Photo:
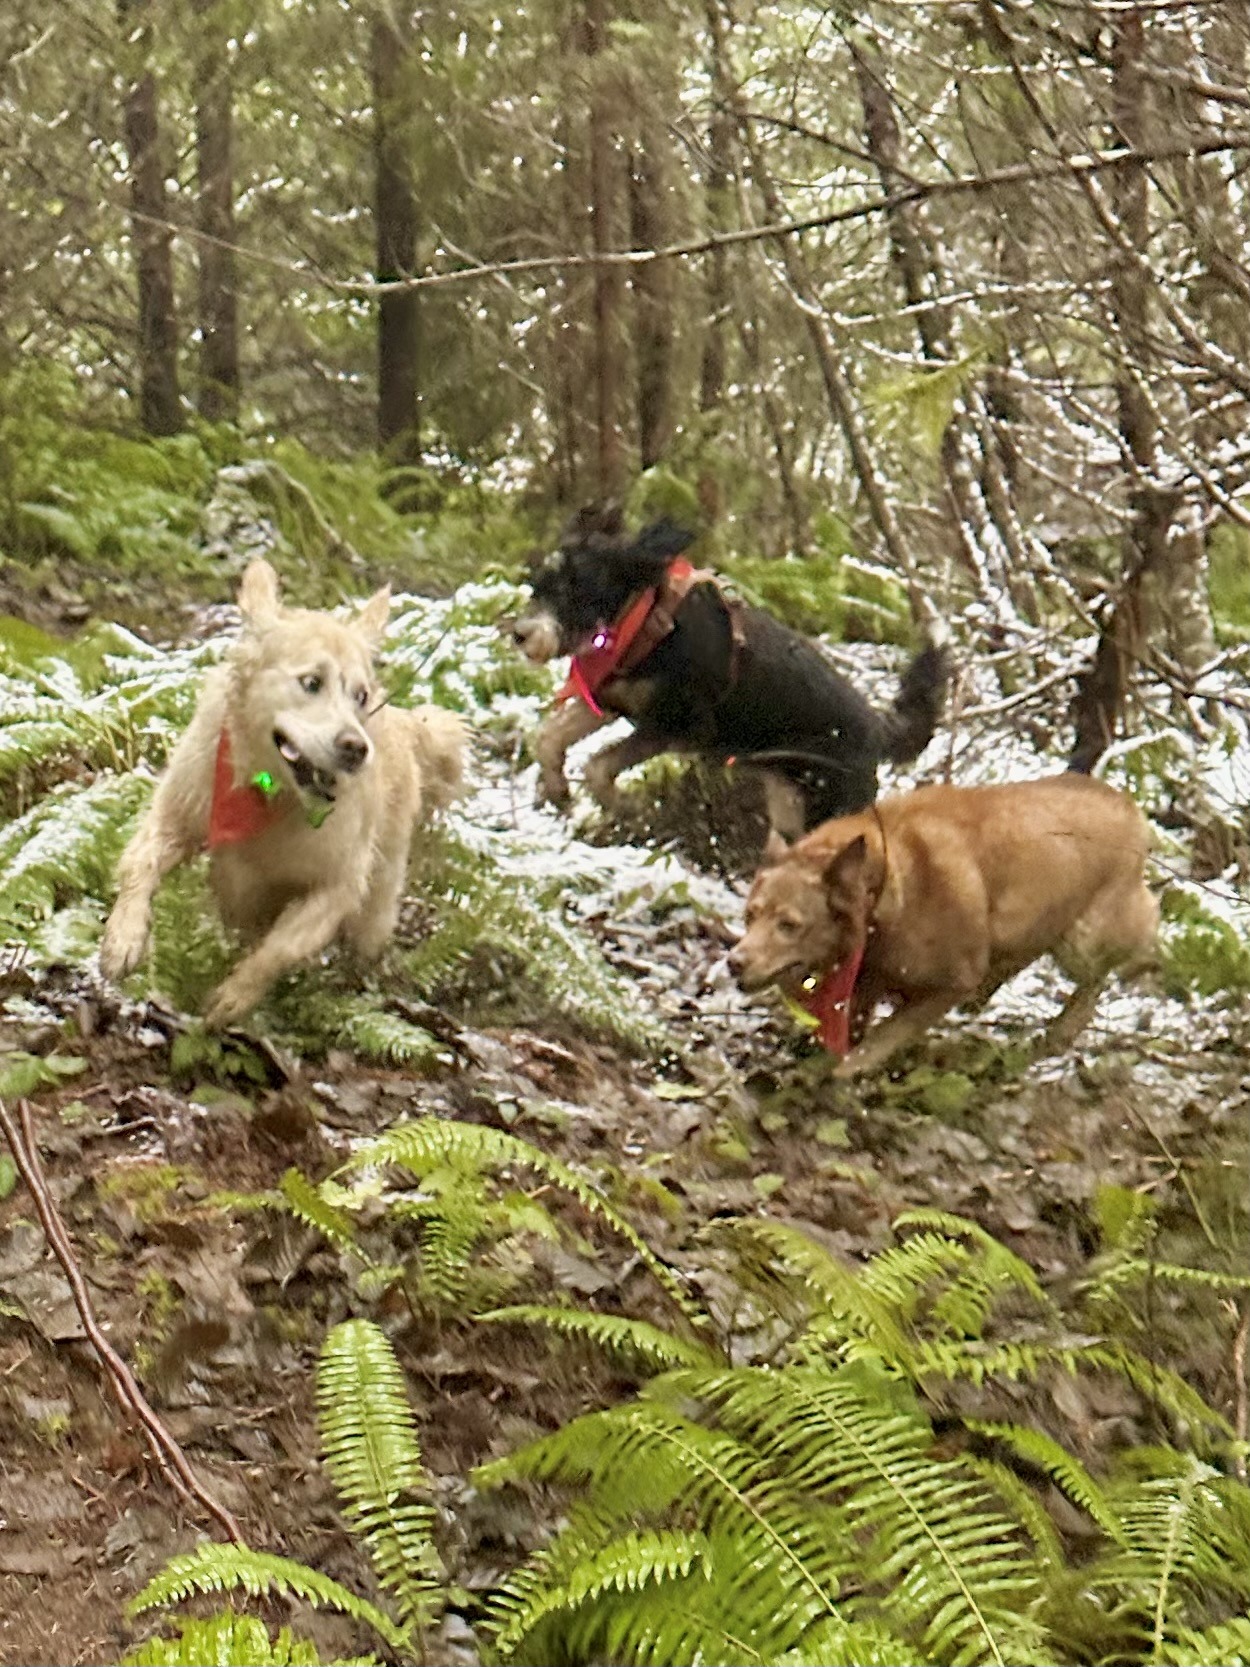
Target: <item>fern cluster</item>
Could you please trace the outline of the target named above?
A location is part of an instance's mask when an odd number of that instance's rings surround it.
[[[1198,1661],[1238,1644],[1237,1618],[1250,1600],[1250,1491],[1215,1460],[1228,1450],[1228,1427],[1186,1382],[1104,1335],[1075,1336],[1050,1304],[1031,1268],[976,1225],[932,1211],[901,1217],[898,1241],[854,1271],[793,1228],[765,1220],[730,1222],[713,1232],[731,1271],[735,1328],[774,1355],[772,1365],[729,1368],[712,1360],[676,1363],[673,1351],[608,1325],[533,1306],[490,1316],[538,1324],[557,1334],[601,1341],[619,1359],[628,1339],[635,1369],[650,1377],[637,1400],[584,1418],[477,1473],[479,1486],[543,1483],[565,1496],[566,1525],[506,1583],[491,1609],[492,1638],[502,1659],[523,1662],[975,1662]],[[1103,1480],[1046,1431],[964,1415],[960,1442],[937,1443],[931,1409],[950,1406],[950,1387],[1091,1371],[1115,1372],[1212,1450],[1210,1459],[1168,1448],[1131,1450]],[[1075,1566],[1029,1475],[1045,1476],[1086,1520],[1099,1548],[1089,1563]]]
[[[369,1553],[378,1581],[394,1605],[394,1614],[307,1565],[237,1544],[208,1543],[172,1559],[133,1601],[129,1611],[134,1615],[203,1595],[293,1599],[352,1618],[375,1633],[396,1660],[425,1661],[423,1630],[436,1616],[444,1594],[441,1564],[431,1536],[432,1511],[410,1497],[425,1490],[426,1477],[398,1362],[383,1334],[367,1320],[352,1320],[331,1329],[322,1348],[317,1381],[317,1403],[325,1463],[342,1501],[345,1519]],[[227,1609],[208,1622],[186,1621],[177,1638],[153,1640],[127,1658],[127,1667],[227,1661],[233,1664],[317,1663],[316,1651],[284,1630],[272,1641],[262,1623]]]
[[[900,1217],[895,1240],[861,1267],[851,1268],[793,1227],[758,1218],[715,1224],[704,1236],[720,1298],[709,1312],[598,1188],[573,1169],[506,1132],[427,1117],[364,1143],[339,1181],[313,1188],[294,1170],[282,1182],[284,1204],[367,1265],[353,1219],[358,1187],[384,1200],[392,1220],[419,1222],[430,1287],[463,1304],[475,1246],[509,1233],[552,1230],[552,1216],[517,1184],[522,1173],[564,1192],[627,1242],[668,1298],[671,1325],[530,1302],[485,1313],[485,1323],[528,1326],[606,1353],[643,1382],[636,1397],[584,1416],[475,1472],[477,1486],[555,1490],[555,1531],[487,1600],[484,1627],[496,1660],[523,1663],[924,1664],[1250,1661],[1250,1489],[1234,1475],[1238,1451],[1222,1418],[1187,1384],[1092,1325],[1107,1288],[1121,1294],[1149,1248],[1149,1210],[1119,1194],[1103,1201],[1108,1250],[1089,1283],[1088,1331],[1074,1333],[1029,1265],[975,1224],[930,1210]],[[415,1653],[444,1592],[419,1452],[398,1364],[384,1335],[367,1321],[350,1321],[329,1333],[318,1372],[318,1411],[327,1466],[391,1605],[385,1611],[286,1561],[217,1546],[173,1562],[140,1602],[175,1601],[193,1592],[291,1593],[341,1610],[370,1626],[403,1660]],[[1185,1445],[1130,1449],[1100,1476],[1055,1433],[980,1413],[989,1383],[1112,1372],[1175,1420]],[[1039,1477],[1086,1523],[1079,1557],[1071,1552]],[[396,1170],[416,1181],[416,1191],[392,1190]],[[395,1269],[369,1267],[385,1283]]]
[[[570,1165],[504,1130],[430,1117],[411,1123],[397,1124],[382,1135],[361,1145],[347,1167],[359,1171],[392,1166],[408,1172],[427,1189],[432,1181],[444,1187],[448,1203],[445,1232],[454,1259],[447,1268],[453,1275],[471,1241],[471,1228],[477,1214],[472,1204],[465,1220],[456,1218],[461,1195],[477,1186],[483,1176],[492,1172],[506,1179],[524,1169],[563,1192],[628,1245],[665,1294],[687,1329],[703,1327],[707,1321],[681,1278],[659,1256],[598,1187]],[[554,1233],[547,1212],[537,1213],[533,1201],[514,1194],[501,1200],[512,1228]]]
[[[452,828],[430,829],[421,846],[422,897],[436,900],[434,917],[417,946],[402,957],[404,974],[418,992],[430,997],[454,990],[480,1002],[488,990],[498,1003],[495,1017],[563,1016],[591,1035],[613,1040],[634,1051],[656,1053],[672,1043],[629,982],[614,970],[590,938],[563,917],[565,884],[558,878],[537,886],[502,872],[491,855],[473,850]]]

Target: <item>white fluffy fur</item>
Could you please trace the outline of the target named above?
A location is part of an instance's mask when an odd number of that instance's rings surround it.
[[[465,732],[461,718],[431,705],[407,711],[382,705],[371,662],[389,613],[389,590],[379,591],[351,621],[280,605],[275,571],[259,559],[245,571],[239,595],[244,629],[224,664],[209,675],[188,730],[176,746],[147,813],[119,864],[119,893],[100,947],[105,976],[118,980],[140,963],[148,944],[153,896],[164,875],[202,850],[206,844],[217,748],[223,728],[229,733],[236,783],[247,783],[257,771],[269,771],[283,786],[280,818],[260,836],[211,853],[210,882],[223,920],[249,943],[248,951],[213,996],[205,1017],[215,1027],[235,1020],[253,1008],[276,978],[342,936],[363,958],[378,955],[394,930],[405,885],[412,834],[423,813],[452,799],[464,774]],[[275,726],[291,737],[307,760],[334,780],[334,808],[319,828],[308,822],[303,795],[273,738]],[[342,769],[341,748],[345,737],[365,746],[363,762],[350,774]],[[323,682],[315,696],[300,681],[314,672]]]

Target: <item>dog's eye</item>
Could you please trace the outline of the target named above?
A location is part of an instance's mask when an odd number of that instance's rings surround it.
[[[777,929],[782,936],[793,937],[799,932],[801,923],[794,918],[782,917],[777,921]]]
[[[323,687],[323,680],[319,675],[310,673],[299,677],[300,685],[304,692],[310,695],[317,695]]]
[[[362,710],[367,706],[369,695],[368,689],[363,686],[358,686],[353,693],[353,699],[357,707]]]

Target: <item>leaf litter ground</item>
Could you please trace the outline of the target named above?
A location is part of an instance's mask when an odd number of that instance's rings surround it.
[[[480,681],[500,657],[485,627],[458,633],[414,602],[406,626],[420,641],[421,685],[462,708],[489,704],[471,793],[449,818],[457,839],[599,946],[667,1045],[640,1054],[589,1036],[556,1012],[528,1015],[505,965],[471,965],[439,1008],[409,1008],[439,1039],[439,1058],[420,1072],[371,1064],[342,1046],[303,1062],[273,1041],[239,1051],[248,1073],[171,1066],[171,1049],[188,1022],[166,1002],[121,1000],[85,964],[12,965],[4,977],[0,1045],[10,1056],[73,1056],[82,1067],[38,1093],[37,1124],[45,1171],[76,1243],[96,1310],[190,1458],[257,1545],[300,1558],[364,1590],[370,1580],[316,1460],[311,1364],[327,1325],[366,1308],[357,1268],[291,1215],[240,1207],[239,1198],[274,1189],[292,1164],[319,1180],[369,1134],[426,1112],[504,1126],[598,1178],[652,1245],[694,1279],[713,1308],[731,1300],[694,1236],[714,1215],[764,1211],[798,1224],[853,1261],[885,1244],[900,1210],[922,1204],[974,1217],[1033,1263],[1060,1297],[1096,1248],[1096,1198],[1107,1183],[1152,1194],[1177,1258],[1229,1266],[1245,1247],[1246,1021],[1237,1003],[1178,1001],[1151,984],[1107,996],[1076,1053],[1029,1065],[1025,1046],[1060,996],[1060,979],[1040,968],[1019,979],[982,1014],[940,1027],[896,1072],[861,1089],[833,1083],[828,1064],[775,1005],[742,997],[724,965],[762,823],[748,784],[659,762],[616,825],[583,810],[572,821],[532,806],[533,770],[517,766],[519,736],[538,719],[540,697]],[[0,1661],[110,1663],[140,1635],[123,1617],[124,1601],[197,1532],[109,1398],[23,1192],[0,1174]],[[477,1496],[464,1480],[471,1466],[630,1387],[612,1368],[519,1331],[435,1317],[390,1298],[381,1307],[407,1370],[443,1523],[443,1551],[464,1600],[453,1604],[430,1659],[468,1664],[478,1659],[465,1613],[542,1531],[515,1499]],[[522,1298],[565,1291],[581,1302],[665,1321],[659,1296],[628,1250],[570,1211],[566,1237],[510,1243],[502,1273]],[[1089,1459],[1151,1434],[1125,1390],[1063,1379],[1049,1394],[1021,1391],[1003,1410],[1074,1432]],[[1233,1417],[1235,1394],[1225,1317],[1161,1303],[1145,1344]],[[917,771],[972,781],[1038,773],[1038,753],[1017,733],[988,724],[935,744]],[[327,1658],[361,1646],[347,1622],[296,1614]],[[417,944],[428,920],[418,878],[400,939]],[[1245,786],[1243,757],[1219,765],[1230,795]],[[866,651],[857,674],[887,690],[884,668]],[[349,974],[333,963],[315,977],[343,983]],[[395,1256],[411,1252],[413,1238],[396,1228]]]

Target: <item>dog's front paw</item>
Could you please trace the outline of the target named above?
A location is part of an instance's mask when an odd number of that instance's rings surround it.
[[[545,774],[540,774],[535,794],[535,806],[541,808],[548,805],[560,810],[567,809],[571,801],[571,791],[566,777],[562,774]]]
[[[622,800],[620,792],[615,783],[615,777],[609,770],[601,766],[597,767],[597,761],[592,759],[587,765],[583,777],[584,785],[601,809],[610,816],[618,814],[621,808]]]
[[[240,1020],[256,1006],[262,992],[254,987],[251,981],[232,976],[225,981],[214,994],[204,1014],[204,1023],[208,1030],[220,1030]]]
[[[149,934],[149,925],[146,915],[138,912],[115,910],[107,922],[100,947],[100,964],[103,975],[112,982],[117,982],[124,978],[140,964],[147,950]]]

